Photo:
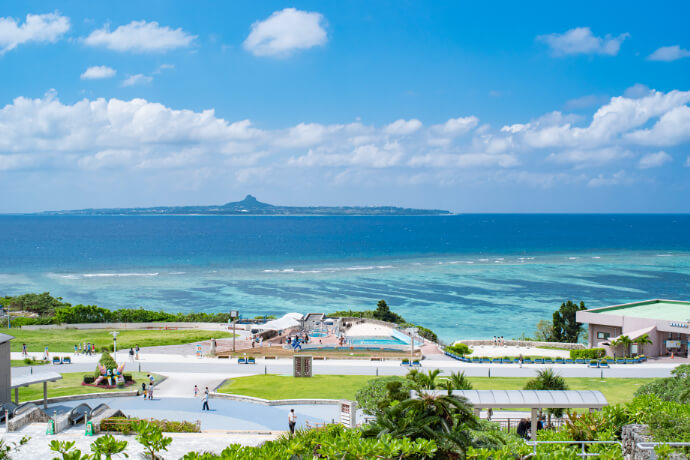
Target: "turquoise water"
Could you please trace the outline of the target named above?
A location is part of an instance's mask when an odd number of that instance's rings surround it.
[[[245,316],[374,308],[381,298],[407,319],[435,330],[443,339],[490,337],[497,334],[509,338],[531,331],[538,320],[547,318],[565,300],[583,301],[593,307],[651,298],[690,299],[690,216],[472,216],[396,218],[168,217],[58,217],[0,216],[0,295],[49,291],[72,303],[95,304],[111,308],[142,307],[172,311],[225,311],[236,308]]]

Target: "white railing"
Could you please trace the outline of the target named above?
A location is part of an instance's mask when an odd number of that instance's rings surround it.
[[[622,452],[622,443],[619,441],[527,441],[526,444],[533,446],[533,452],[532,454],[534,457],[537,453],[537,449],[538,445],[563,444],[576,445],[580,445],[581,451],[576,454],[580,457],[583,458],[599,456],[602,454],[598,453],[590,453],[586,451],[586,446],[589,445],[604,444],[608,444],[612,445],[615,444],[621,447]]]

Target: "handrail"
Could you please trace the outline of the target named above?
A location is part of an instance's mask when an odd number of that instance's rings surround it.
[[[580,457],[584,458],[589,457],[600,456],[600,453],[587,453],[585,449],[585,445],[594,444],[616,444],[620,446],[622,451],[622,443],[619,441],[576,441],[574,440],[570,441],[526,441],[526,444],[533,446],[533,457],[537,452],[537,446],[540,444],[580,444],[582,451],[576,454]]]
[[[672,447],[690,447],[690,442],[639,442],[635,444],[637,448],[644,451],[650,451],[650,460],[654,460],[657,458],[656,454],[655,447],[659,445],[666,445]]]

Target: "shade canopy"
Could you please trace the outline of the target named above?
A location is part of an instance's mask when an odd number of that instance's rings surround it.
[[[43,372],[41,373],[27,374],[19,376],[12,376],[11,383],[11,388],[15,388],[27,386],[29,385],[55,381],[60,380],[64,377],[56,372]]]
[[[601,391],[576,390],[453,390],[452,395],[466,398],[474,406],[480,408],[534,408],[538,409],[553,408],[582,408],[599,409],[609,404]],[[446,390],[425,390],[421,392],[412,392],[412,397],[418,397],[419,393],[439,395],[447,394]]]

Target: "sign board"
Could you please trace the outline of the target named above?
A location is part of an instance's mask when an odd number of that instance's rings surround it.
[[[667,340],[666,343],[666,347],[667,349],[674,348],[680,348],[681,346],[681,341],[679,340]]]
[[[344,426],[348,428],[354,428],[357,426],[356,421],[356,416],[357,404],[355,401],[343,400],[340,403],[340,423]]]
[[[230,318],[233,319],[237,319],[239,316],[239,312],[236,310],[231,310],[230,313]]]
[[[312,377],[312,356],[300,355],[294,355],[293,358],[293,377]]]

